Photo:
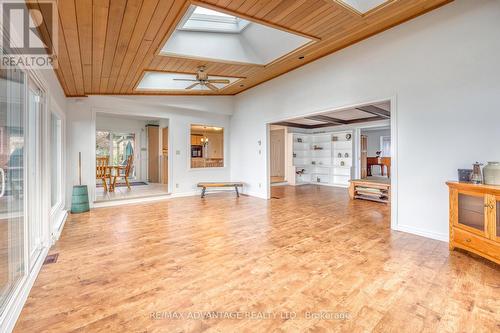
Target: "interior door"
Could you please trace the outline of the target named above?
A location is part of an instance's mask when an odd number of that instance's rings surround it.
[[[284,132],[283,128],[278,130],[272,130],[270,133],[270,157],[271,177],[284,177],[285,163],[285,155],[284,151],[285,149]]]
[[[148,140],[148,181],[154,183],[159,183],[160,179],[159,166],[159,126],[149,125],[147,126]]]
[[[168,183],[168,127],[164,127],[166,128],[162,128],[162,145],[161,166],[162,173],[161,177],[161,181],[164,185]]]
[[[360,141],[361,147],[360,151],[361,167],[361,178],[367,178],[368,173],[367,166],[367,136],[365,135],[361,135]]]
[[[25,115],[26,105],[25,97],[26,89],[25,75],[22,71],[15,69],[0,69],[0,203],[0,315],[2,314],[17,285],[25,273],[24,247],[25,243],[24,229],[25,223],[25,174],[26,166],[25,151],[26,119]]]

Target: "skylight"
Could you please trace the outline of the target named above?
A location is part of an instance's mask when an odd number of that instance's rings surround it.
[[[232,33],[241,33],[250,23],[250,22],[234,16],[202,7],[196,6],[192,6],[187,12],[182,21],[179,28],[180,30],[213,32]]]
[[[197,83],[195,74],[190,74],[167,72],[160,72],[146,71],[136,90],[148,90],[152,91],[169,90],[196,91],[210,91],[211,89],[204,85],[200,84],[195,84]],[[226,77],[209,75],[208,80],[228,80],[229,84],[219,83],[212,83],[218,89],[222,89],[240,80],[240,78],[230,77]]]
[[[389,1],[387,0],[337,0],[341,2],[342,2],[357,11],[362,14],[364,14],[373,9]]]
[[[313,39],[256,22],[250,22],[236,16],[192,4],[185,13],[161,50],[159,55],[188,58],[205,61],[205,60],[248,64],[266,65],[277,59],[298,49],[311,42]]]

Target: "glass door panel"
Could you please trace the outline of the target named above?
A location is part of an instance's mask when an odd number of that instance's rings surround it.
[[[24,246],[25,172],[25,95],[26,82],[24,73],[16,69],[0,69],[0,315],[2,314],[18,283],[25,274]]]
[[[35,263],[42,249],[42,239],[41,214],[40,193],[41,176],[40,172],[41,168],[40,157],[40,145],[41,139],[40,126],[42,118],[43,102],[43,93],[34,82],[29,81],[28,97],[27,132],[28,130],[27,153],[28,187],[28,200],[29,204],[28,213],[28,245],[30,265]]]
[[[484,210],[485,204],[485,200],[483,196],[477,196],[460,193],[458,195],[458,224],[471,228],[480,232],[484,232],[485,228],[485,214]]]

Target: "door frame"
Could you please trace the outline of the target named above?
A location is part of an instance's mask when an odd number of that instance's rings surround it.
[[[36,172],[41,181],[40,182],[37,201],[39,216],[41,244],[41,249],[39,254],[34,262],[30,262],[29,249],[29,240],[28,219],[23,219],[23,253],[24,261],[23,265],[24,273],[12,291],[10,297],[6,302],[4,311],[0,316],[0,330],[9,331],[13,329],[32,288],[51,245],[53,244],[53,240],[51,236],[50,215],[50,169],[48,166],[50,162],[50,138],[48,135],[50,128],[50,117],[48,117],[50,111],[53,106],[57,107],[57,103],[52,103],[51,92],[49,85],[43,77],[35,70],[28,68],[18,68],[23,74],[25,85],[23,93],[24,101],[24,120],[25,132],[28,131],[29,85],[30,80],[34,82],[43,93],[45,100],[40,109],[40,117],[37,125],[40,132],[39,155],[39,159],[40,163],[39,168]],[[28,193],[28,171],[26,166],[23,171],[24,182],[23,187],[24,193]],[[24,200],[23,214],[29,214],[28,200]],[[27,163],[28,152],[29,148],[25,145],[23,156],[25,162]],[[25,142],[28,142],[28,132],[26,132]]]
[[[140,111],[136,112],[128,110],[126,112],[115,109],[91,106],[90,135],[90,144],[89,148],[91,165],[95,168],[96,162],[96,123],[97,113],[107,114],[113,116],[136,116],[158,120],[168,120],[169,124],[168,139],[168,144],[169,148],[168,153],[168,179],[171,180],[173,173],[173,147],[171,125],[171,117],[163,117],[156,115],[151,115],[147,112],[140,113]],[[94,176],[90,177],[88,186],[89,188],[89,204],[90,208],[95,207],[96,191],[95,169],[93,169]],[[107,206],[118,205],[123,204],[124,201],[118,200],[111,200],[113,201],[108,201]],[[166,194],[171,194],[173,191],[173,182],[170,181],[167,185],[169,190]],[[132,200],[140,200],[143,198],[138,198],[136,199],[129,199]]]
[[[332,108],[327,108],[311,112],[307,112],[302,114],[298,114],[286,117],[280,116],[265,123],[265,144],[262,145],[265,150],[264,156],[266,157],[265,176],[265,198],[269,200],[271,196],[270,167],[270,127],[273,123],[284,122],[293,118],[298,118],[319,115],[327,112],[338,111],[355,108],[360,106],[385,102],[390,102],[391,117],[390,119],[391,141],[391,229],[398,230],[398,121],[397,95],[377,99],[360,101],[355,103]],[[360,131],[358,127],[354,131],[354,137],[356,141],[355,145],[359,151],[359,144],[358,146]],[[379,127],[380,123],[376,122],[376,124],[371,124],[374,127]],[[371,123],[366,123],[366,126],[370,126]],[[340,131],[343,126],[338,126]],[[355,153],[358,162],[357,154]]]

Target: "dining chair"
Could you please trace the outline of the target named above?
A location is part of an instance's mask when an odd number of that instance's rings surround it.
[[[119,168],[114,176],[113,183],[113,187],[115,186],[117,177],[118,178],[124,178],[125,181],[127,185],[128,189],[131,189],[130,184],[128,179],[133,166],[133,155],[128,156],[128,157],[126,161],[126,165],[122,167]],[[120,173],[121,170],[124,170],[123,174]]]
[[[103,184],[104,190],[108,192],[108,187],[105,179],[109,179],[111,182],[111,176],[109,168],[109,156],[99,156],[97,157],[96,158],[96,179],[101,179]]]

